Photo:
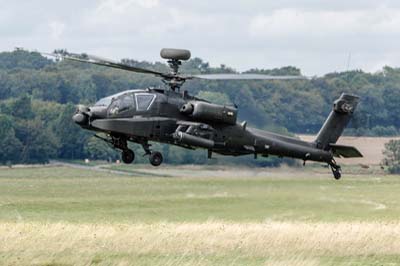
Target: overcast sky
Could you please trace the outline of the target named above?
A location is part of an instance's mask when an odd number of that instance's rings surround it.
[[[241,71],[251,68],[270,68],[291,65],[301,68],[305,75],[320,75],[330,72],[351,69],[360,69],[373,72],[380,70],[384,65],[400,66],[400,1],[352,0],[324,0],[320,1],[304,0],[212,0],[76,0],[0,0],[0,51],[13,50],[15,46],[44,51],[51,51],[57,48],[66,48],[72,52],[84,52],[114,59],[129,58],[151,61],[159,61],[159,50],[164,47],[186,48],[191,50],[193,56],[197,56],[214,65],[225,64]]]

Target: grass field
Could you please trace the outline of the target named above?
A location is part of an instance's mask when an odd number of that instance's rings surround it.
[[[346,176],[340,182],[333,180],[328,171],[316,172],[312,170],[265,170],[236,169],[228,170],[196,167],[176,168],[164,167],[159,170],[147,169],[143,166],[120,166],[112,170],[124,170],[124,175],[100,171],[59,167],[0,169],[0,265],[400,265],[400,177],[370,174]]]

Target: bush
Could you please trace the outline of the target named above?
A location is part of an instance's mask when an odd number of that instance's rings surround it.
[[[389,142],[385,144],[385,149],[383,153],[385,157],[383,163],[384,165],[388,166],[388,169],[389,173],[394,174],[399,174],[400,172],[400,140],[390,140]]]

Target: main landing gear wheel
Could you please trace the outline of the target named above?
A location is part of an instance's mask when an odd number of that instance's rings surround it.
[[[152,165],[156,167],[161,165],[163,161],[163,157],[161,153],[159,152],[152,152],[149,156],[149,160],[151,164]]]
[[[122,161],[126,164],[130,164],[134,161],[135,157],[135,155],[133,151],[129,149],[122,151]]]

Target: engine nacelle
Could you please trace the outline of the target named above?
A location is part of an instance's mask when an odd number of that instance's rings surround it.
[[[199,101],[195,101],[185,104],[180,110],[181,113],[188,115],[195,119],[208,122],[226,123],[227,124],[235,125],[237,120],[237,109],[233,107],[220,105]]]

